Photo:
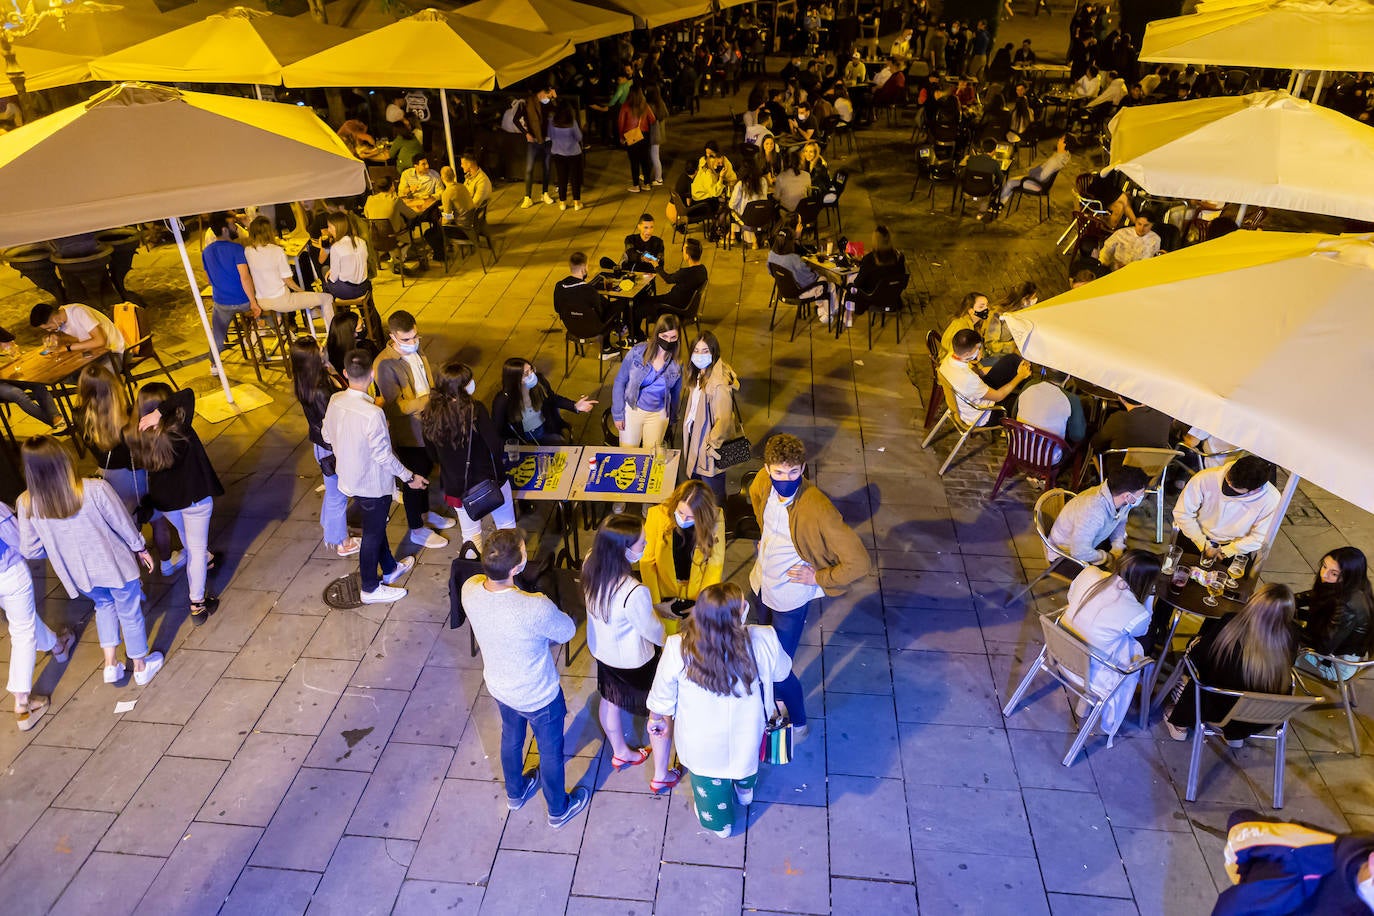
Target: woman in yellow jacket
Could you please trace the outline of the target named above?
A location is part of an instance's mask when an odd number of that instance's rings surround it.
[[[672,631],[674,618],[684,617],[702,588],[721,582],[724,562],[725,540],[724,514],[717,505],[710,487],[698,480],[688,480],[677,487],[666,501],[649,509],[644,522],[645,551],[639,565],[641,579],[650,591],[653,602],[667,620]]]

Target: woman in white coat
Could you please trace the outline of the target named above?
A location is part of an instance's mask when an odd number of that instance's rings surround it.
[[[1111,572],[1089,565],[1071,583],[1068,593],[1068,607],[1062,619],[1063,624],[1117,666],[1124,668],[1145,655],[1139,640],[1149,628],[1154,598],[1152,593],[1161,568],[1160,557],[1147,551],[1127,550]],[[1139,672],[1128,676],[1103,709],[1100,724],[1107,736],[1109,747],[1124,718],[1139,679]],[[1101,693],[1110,692],[1118,677],[1112,669],[1095,661],[1089,666],[1089,677],[1095,690]]]
[[[789,676],[792,658],[783,650],[772,627],[743,624],[748,607],[741,589],[731,582],[703,587],[680,632],[667,638],[648,700],[650,734],[666,731],[671,718],[678,757],[691,774],[692,793],[700,824],[720,837],[730,837],[735,823],[734,801],[746,806],[752,802],[767,711],[774,709],[773,683]]]

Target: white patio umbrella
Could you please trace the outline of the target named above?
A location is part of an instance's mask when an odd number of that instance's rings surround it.
[[[1367,305],[1374,300],[1374,235],[1331,235],[1241,231],[1153,259],[1136,262],[1101,279],[1004,318],[1024,357],[1138,400],[1287,468],[1291,473],[1285,493],[1285,508],[1301,476],[1365,510],[1374,511],[1374,426],[1363,393],[1374,389],[1374,342]]]
[[[1149,62],[1286,69],[1366,71],[1374,68],[1374,4],[1367,0],[1275,0],[1248,4],[1209,4],[1193,14],[1154,21],[1147,24],[1139,60]]]
[[[330,128],[307,108],[178,90],[144,83],[125,83],[114,86],[89,100],[0,135],[0,248],[142,222],[169,220],[227,401],[234,403],[176,216],[275,202],[359,194],[366,186],[365,169]]]
[[[1161,196],[1217,200],[1374,221],[1374,127],[1278,90],[1240,96],[1220,97],[1122,109],[1111,121],[1111,161],[1106,170],[1118,169],[1152,194]]]

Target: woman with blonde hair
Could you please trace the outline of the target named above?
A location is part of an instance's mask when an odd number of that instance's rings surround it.
[[[163,665],[163,654],[149,650],[142,608],[143,594],[135,554],[149,572],[153,562],[142,536],[112,487],[102,479],[77,479],[71,456],[63,445],[50,436],[29,438],[20,450],[28,489],[18,497],[17,512],[21,553],[32,560],[46,557],[71,598],[82,595],[94,602],[97,628],[105,660],[103,682],[114,684],[123,678],[126,666],[116,660],[116,650],[122,639],[138,685],[145,686]]]
[[[678,486],[664,502],[649,508],[644,519],[645,551],[639,564],[640,576],[647,587],[653,602],[662,612],[685,617],[702,589],[721,582],[723,573],[725,538],[724,514],[709,487],[700,480],[689,480]]]
[[[760,746],[766,723],[774,708],[773,683],[789,676],[792,662],[771,627],[744,624],[749,605],[738,585],[726,583],[704,587],[679,633],[667,638],[648,699],[650,736],[673,730],[676,753],[691,775],[692,794],[700,824],[720,837],[729,837],[735,828],[735,802],[751,805],[760,759]]]
[[[823,190],[829,187],[830,181],[830,175],[827,164],[823,157],[819,143],[814,140],[809,140],[803,145],[800,155],[801,168],[809,174],[812,188]]]
[[[624,714],[648,716],[646,700],[653,681],[666,631],[655,612],[649,590],[634,577],[631,566],[643,556],[645,545],[643,527],[637,515],[611,515],[601,524],[581,569],[581,580],[587,615],[587,638],[589,650],[597,662],[597,683],[600,696],[599,718],[612,752],[612,766],[617,771],[642,764],[650,757],[650,748],[631,748],[624,737]],[[672,736],[667,729],[649,735],[655,765],[650,789],[657,794],[677,784],[681,777],[680,770],[670,769]]]
[[[245,255],[256,293],[257,302],[263,309],[281,313],[319,310],[323,326],[327,328],[334,316],[333,295],[303,291],[296,281],[283,248],[278,242],[274,226],[268,218],[259,215],[249,224],[248,243],[245,247]]]

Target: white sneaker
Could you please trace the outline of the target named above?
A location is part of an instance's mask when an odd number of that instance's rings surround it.
[[[103,671],[103,679],[105,683],[110,684],[116,683],[124,677],[125,671],[125,667],[122,662],[118,662],[112,665],[105,665]]]
[[[421,547],[435,549],[447,546],[448,540],[427,528],[423,528],[411,532],[409,536],[410,542]]]
[[[529,209],[533,204],[533,200],[527,196],[523,198],[523,199],[520,205],[520,209]]]
[[[396,567],[391,573],[382,576],[382,583],[387,586],[397,581],[413,568],[414,564],[414,557],[406,557],[397,561]]]
[[[370,592],[361,592],[361,599],[364,604],[390,603],[405,598],[408,593],[406,589],[381,584],[374,590]]]
[[[579,201],[574,201],[573,208],[576,212],[584,209],[584,205]]]
[[[553,197],[547,192],[544,192],[542,196],[542,202],[547,205],[555,202]]]
[[[740,805],[747,806],[751,805],[754,797],[754,789],[742,789],[736,784],[734,788],[734,794]]]
[[[626,189],[631,193],[639,193],[641,188],[637,185],[632,185]]]
[[[565,201],[559,201],[559,211],[566,211],[567,205]]]
[[[664,183],[662,179],[655,179],[651,182],[653,186],[660,186]]]
[[[336,546],[336,554],[341,558],[346,558],[354,556],[360,552],[361,546],[361,540],[357,537],[349,537],[342,543]]]
[[[430,526],[437,530],[444,530],[452,528],[456,523],[454,518],[434,512],[430,512],[426,514],[426,519]]]
[[[165,578],[171,576],[186,565],[187,561],[187,557],[184,550],[174,551],[170,559],[162,560],[160,564],[161,575]]]
[[[143,659],[145,664],[144,669],[140,671],[135,670],[133,676],[136,685],[145,686],[149,683],[162,667],[164,662],[164,655],[159,652],[152,652]]]

